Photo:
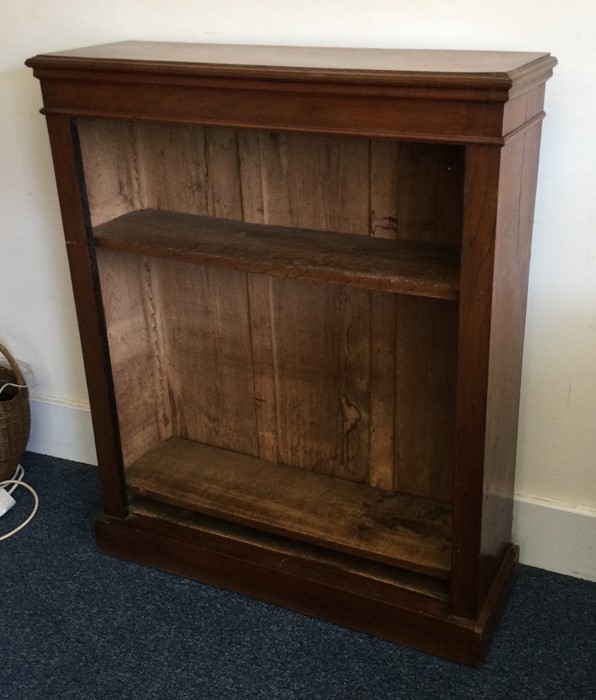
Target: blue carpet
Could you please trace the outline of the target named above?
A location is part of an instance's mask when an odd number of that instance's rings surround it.
[[[486,663],[477,671],[245,597],[103,555],[95,548],[91,521],[99,506],[97,470],[84,465],[30,453],[23,460],[27,481],[38,491],[41,502],[39,513],[28,527],[0,545],[0,584],[2,594],[0,652],[0,697],[17,700],[118,699],[142,700],[227,699],[339,699],[410,700],[542,698],[596,698],[596,584],[522,566],[511,602]],[[31,502],[28,493],[20,490],[17,506],[0,520],[0,535],[26,517]]]

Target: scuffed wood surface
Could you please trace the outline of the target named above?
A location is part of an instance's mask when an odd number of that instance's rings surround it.
[[[127,470],[127,483],[133,493],[176,506],[324,546],[396,566],[406,566],[409,570],[444,578],[449,578],[450,562],[451,507],[440,502],[401,495],[325,475],[276,464],[237,453],[177,438],[172,438],[152,449]]]
[[[306,279],[328,283],[446,299],[457,299],[459,250],[454,247],[342,234],[245,223],[236,221],[147,209],[129,213],[95,228],[97,246],[138,254],[180,259],[196,263],[276,276]]]

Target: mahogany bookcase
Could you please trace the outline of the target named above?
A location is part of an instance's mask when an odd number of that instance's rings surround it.
[[[511,532],[520,379],[530,247],[545,83],[557,61],[544,53],[335,49],[124,42],[37,56],[27,62],[41,82],[80,329],[101,477],[103,508],[96,521],[97,540],[103,551],[276,603],[464,663],[481,663],[511,588],[518,553]]]

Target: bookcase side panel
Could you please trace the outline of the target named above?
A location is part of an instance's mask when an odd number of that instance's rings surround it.
[[[166,351],[161,325],[161,302],[155,262],[151,259],[98,250],[96,254],[118,416],[123,463],[128,466],[148,450],[172,434],[171,408],[169,400]],[[139,135],[139,125],[128,121],[79,118],[77,122],[90,220],[94,226],[126,213],[148,207],[148,173],[145,167],[143,139]]]
[[[105,331],[105,322],[101,308],[99,284],[95,267],[94,253],[87,231],[89,213],[87,208],[83,168],[81,163],[80,142],[76,126],[70,118],[60,115],[47,115],[47,124],[65,237],[89,394],[100,476],[103,512],[111,517],[123,517],[127,512],[127,505],[116,408],[112,391],[111,371]]]
[[[457,373],[453,528],[452,602],[455,614],[474,619],[478,615],[480,600],[480,562],[485,449],[486,445],[486,408],[488,397],[489,356],[497,210],[501,151],[498,146],[473,146],[466,148],[466,169],[464,191],[464,217],[462,231],[462,244]]]
[[[106,325],[124,465],[128,466],[150,449],[172,435],[172,414],[168,387],[167,364],[163,337],[161,296],[158,279],[158,268],[154,259],[133,256],[105,250],[97,250],[97,257]]]
[[[511,543],[514,487],[524,333],[533,220],[541,133],[541,122],[510,139],[503,148],[499,194],[499,205],[496,229],[495,270],[488,389],[487,424],[484,482],[484,498],[481,541],[482,565],[482,595],[486,594],[495,571],[501,561],[505,547]]]
[[[96,226],[133,210],[145,208],[147,204],[146,175],[142,150],[142,143],[139,139],[137,126],[134,122],[105,119],[78,118],[77,123],[89,210],[92,225]]]

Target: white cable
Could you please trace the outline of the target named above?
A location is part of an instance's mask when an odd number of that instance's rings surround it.
[[[19,464],[16,469],[12,479],[7,480],[0,482],[0,489],[11,483],[11,488],[6,490],[8,494],[12,494],[17,487],[21,486],[30,491],[34,499],[34,503],[33,510],[25,521],[11,531],[4,535],[0,536],[0,541],[6,540],[29,524],[37,512],[39,505],[39,499],[37,494],[33,488],[23,481],[25,472],[23,467]],[[27,388],[28,384],[19,384],[11,382],[7,382],[0,387],[0,395],[6,387],[23,388]]]
[[[3,392],[6,387],[25,388],[27,388],[27,384],[22,385],[10,382],[7,382],[0,387],[0,394]]]
[[[0,541],[6,540],[29,524],[37,512],[39,504],[39,499],[37,494],[31,486],[22,481],[14,479],[4,481],[0,482],[0,488],[8,484],[15,484],[15,486],[21,486],[30,491],[34,499],[34,506],[32,511],[26,520],[7,534],[0,536]]]
[[[18,482],[20,483],[23,480],[25,472],[23,467],[19,464],[16,469],[11,481]],[[11,495],[18,486],[18,483],[14,483],[7,491]]]

